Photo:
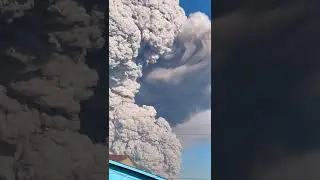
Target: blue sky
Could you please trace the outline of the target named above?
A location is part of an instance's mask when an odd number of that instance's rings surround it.
[[[183,150],[182,155],[181,179],[186,178],[191,179],[189,178],[197,180],[196,179],[198,178],[211,180],[211,144],[207,143],[201,143],[203,144],[198,144],[192,147],[187,148]],[[211,0],[180,0],[180,5],[185,11],[186,15],[190,15],[188,14],[199,11],[204,13],[207,14],[211,19]]]
[[[181,178],[196,179],[198,178],[211,180],[211,145],[208,143],[203,143],[183,150],[182,155],[182,157]]]
[[[202,12],[206,14],[211,18],[211,0],[180,0],[180,5],[185,11],[187,16],[188,15],[191,13],[198,11]]]

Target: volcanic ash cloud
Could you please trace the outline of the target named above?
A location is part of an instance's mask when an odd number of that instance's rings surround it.
[[[137,102],[144,104],[151,105],[155,107],[159,115],[163,117],[174,127],[174,131],[178,134],[184,135],[197,134],[203,130],[208,134],[207,139],[210,135],[211,116],[207,113],[211,111],[211,22],[205,14],[197,12],[191,15],[182,27],[180,32],[175,39],[173,45],[171,53],[168,53],[161,57],[156,64],[148,66],[145,70],[141,85],[140,92],[137,97]],[[195,143],[200,139],[189,136]],[[190,140],[184,143],[190,144]],[[180,140],[188,138],[184,137]],[[202,140],[204,138],[199,136]]]

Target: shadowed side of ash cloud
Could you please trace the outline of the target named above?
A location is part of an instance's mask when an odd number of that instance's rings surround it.
[[[214,169],[216,178],[229,180],[236,179],[242,180],[254,179],[319,179],[319,171],[312,168],[320,165],[319,156],[320,138],[319,84],[320,84],[319,73],[320,66],[319,59],[319,41],[320,37],[318,11],[319,2],[311,0],[307,1],[296,0],[280,1],[267,1],[245,3],[243,7],[215,19],[212,42],[214,59],[213,65],[214,81],[214,104],[213,115],[215,131],[213,136],[215,145],[214,152],[215,162]]]
[[[207,115],[211,108],[211,22],[205,14],[197,12],[191,15],[181,28],[180,32],[176,37],[173,43],[172,51],[160,57],[157,63],[146,66],[144,69],[142,78],[140,79],[141,85],[139,92],[135,98],[135,103],[154,106],[157,112],[157,117],[164,117],[170,124],[173,128],[173,130],[178,136],[184,145],[189,146],[189,145],[199,143],[203,138],[209,140],[210,132],[211,117]],[[201,133],[202,129],[207,135],[199,139],[192,136]]]
[[[106,114],[102,116],[105,106],[101,99],[105,99],[106,90],[105,75],[103,65],[105,59],[103,51],[104,40],[103,36],[104,20],[103,14],[106,7],[101,7],[105,3],[97,1],[60,0],[54,1],[30,1],[1,1],[0,6],[0,177],[7,179],[50,179],[54,180],[63,179],[105,179],[105,154],[106,150],[105,141],[107,137],[106,126]]]

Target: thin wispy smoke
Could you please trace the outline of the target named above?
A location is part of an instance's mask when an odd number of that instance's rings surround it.
[[[173,128],[173,130],[179,138],[181,141],[184,148],[189,147],[198,143],[211,143],[211,109],[207,110],[197,113],[194,114],[189,118],[182,124],[180,124]]]

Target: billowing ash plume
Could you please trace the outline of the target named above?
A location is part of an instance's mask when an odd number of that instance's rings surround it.
[[[163,54],[168,53],[175,36],[186,19],[184,13],[176,0],[149,1],[127,0],[120,1],[116,0],[111,0],[109,3],[109,149],[110,153],[122,155],[128,155],[134,162],[138,168],[144,169],[168,177],[178,177],[180,172],[181,150],[181,145],[178,139],[173,133],[169,124],[165,119],[156,117],[156,110],[151,106],[140,105],[135,104],[135,96],[139,90],[140,86],[137,79],[142,77],[143,65],[156,61]]]
[[[105,179],[106,149],[105,142],[107,137],[105,107],[106,81],[106,66],[101,63],[106,61],[103,50],[104,40],[103,36],[104,26],[103,14],[106,6],[105,1],[55,0],[51,1],[19,0],[0,0],[0,7],[0,179],[14,180],[31,179]]]
[[[206,129],[206,132],[210,134],[210,125],[211,117],[198,114],[207,113],[202,111],[208,111],[211,107],[211,23],[207,16],[201,13],[193,13],[188,19],[182,28],[182,30],[175,39],[173,45],[172,52],[161,57],[156,64],[151,65],[145,69],[139,94],[136,98],[137,103],[151,105],[155,107],[159,116],[165,117],[172,126],[180,126],[176,129],[178,134],[186,135],[195,134],[199,135],[200,129]],[[201,118],[206,117],[206,123],[199,125],[204,122]],[[193,128],[190,127],[191,123],[195,125]],[[188,136],[192,139],[194,137]],[[204,137],[208,138],[208,135]]]
[[[115,0],[110,2],[109,15],[109,86],[109,149],[110,153],[128,155],[136,164],[140,168],[146,169],[167,177],[178,177],[180,168],[181,145],[174,132],[195,131],[191,126],[197,123],[196,119],[201,117],[200,123],[205,122],[210,125],[210,116],[205,112],[210,112],[211,80],[211,54],[210,50],[211,40],[211,23],[207,16],[201,13],[196,13],[187,18],[176,0],[148,1],[128,0],[119,2]],[[170,127],[178,125],[175,130]]]
[[[148,1],[127,0],[122,2],[116,1],[110,1],[109,16],[109,86],[109,149],[110,153],[129,155],[139,168],[146,169],[167,177],[178,177],[180,169],[181,144],[169,125],[183,124],[176,129],[183,132],[186,128],[183,123],[190,119],[191,124],[195,123],[191,115],[210,109],[210,79],[211,65],[210,58],[211,54],[210,49],[210,28],[211,24],[208,18],[200,13],[193,14],[188,20],[176,0]],[[175,106],[180,109],[171,108]]]

